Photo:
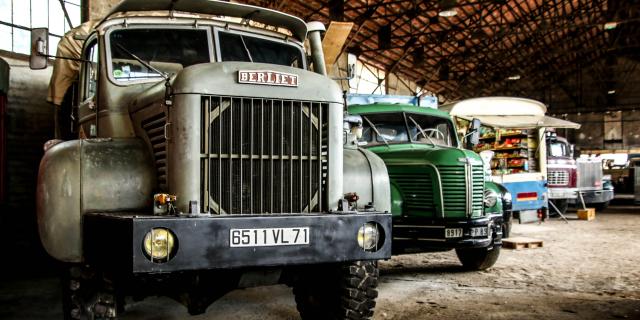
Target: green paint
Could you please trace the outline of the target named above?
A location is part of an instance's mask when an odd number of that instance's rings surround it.
[[[377,140],[371,140],[375,145],[362,145],[381,157],[387,166],[391,181],[392,212],[393,216],[420,217],[438,219],[456,219],[481,218],[487,213],[501,211],[501,202],[492,208],[484,208],[483,200],[485,188],[495,189],[499,195],[499,191],[493,183],[484,181],[481,158],[475,152],[456,147],[461,145],[456,133],[452,135],[453,147],[415,141],[391,142],[387,145]],[[449,114],[435,109],[408,105],[379,103],[367,105],[351,105],[348,109],[350,114],[356,114],[370,118],[380,114],[389,114],[389,117],[399,117],[403,112],[407,115],[421,115],[443,119],[455,130],[455,126]],[[470,169],[474,187],[471,194],[467,194],[467,173]],[[467,197],[472,197],[472,212],[468,216]],[[474,164],[472,168],[467,167],[466,162]],[[370,126],[365,119],[365,128]],[[406,135],[412,135],[411,130]]]

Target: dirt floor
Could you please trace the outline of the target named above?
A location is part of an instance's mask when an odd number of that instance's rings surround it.
[[[639,207],[623,207],[617,206],[598,214],[595,221],[570,220],[568,224],[555,218],[542,224],[514,225],[513,236],[535,237],[544,241],[544,247],[536,249],[511,250],[503,249],[500,258],[494,267],[484,272],[466,272],[462,270],[454,252],[427,254],[402,255],[381,263],[381,281],[375,319],[636,319],[640,319],[640,214]],[[212,305],[206,314],[189,319],[299,319],[290,289],[284,286],[273,286],[260,288],[234,291]],[[61,317],[58,295],[58,282],[53,278],[22,280],[2,280],[0,287],[0,319],[57,319]],[[156,297],[129,305],[124,319],[183,319],[188,317],[186,309],[168,298]]]

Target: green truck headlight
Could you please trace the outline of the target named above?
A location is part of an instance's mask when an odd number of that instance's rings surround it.
[[[175,237],[171,231],[165,228],[154,228],[145,235],[143,242],[143,248],[149,259],[154,262],[165,262],[172,258],[175,248],[175,244],[176,242]]]
[[[497,202],[498,196],[498,195],[495,191],[488,189],[484,191],[484,205],[489,208],[495,206]]]
[[[378,245],[381,239],[381,233],[376,222],[367,222],[359,228],[357,235],[357,240],[360,247],[367,251],[376,251],[379,246]]]

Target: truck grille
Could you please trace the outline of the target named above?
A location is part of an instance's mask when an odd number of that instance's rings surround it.
[[[569,172],[565,170],[550,170],[552,169],[548,170],[548,184],[552,186],[565,186],[569,184]]]
[[[219,214],[254,214],[322,212],[326,206],[325,182],[328,152],[326,138],[328,127],[327,118],[328,104],[315,102],[271,99],[213,96],[202,96],[201,169],[202,201],[204,211]]]
[[[166,115],[163,112],[150,117],[142,121],[141,124],[146,133],[152,148],[156,169],[157,182],[159,191],[167,191],[167,163],[166,140],[164,132],[164,128],[167,121]]]
[[[445,214],[453,214],[464,215],[478,211],[482,212],[483,208],[484,186],[484,176],[482,166],[472,166],[468,176],[465,166],[438,166],[442,187]],[[422,170],[414,172],[407,173],[407,167],[402,167],[402,173],[392,172],[396,170],[390,170],[390,178],[400,189],[404,197],[404,209],[405,213],[412,213],[427,212],[438,213],[435,206],[434,194],[435,186],[433,182],[435,177],[431,171]],[[467,198],[468,191],[472,194],[472,198]],[[467,185],[471,187],[467,191]],[[468,180],[472,181],[468,185]]]
[[[444,207],[445,213],[462,214],[467,214],[478,211],[482,212],[483,208],[484,186],[484,178],[482,166],[469,166],[470,170],[467,177],[467,171],[464,166],[437,166],[441,177],[444,202]],[[468,199],[466,193],[471,193],[472,197]],[[469,184],[469,190],[466,189]]]
[[[577,185],[580,189],[585,190],[589,190],[600,189],[602,186],[601,182],[603,175],[602,164],[600,160],[594,159],[587,159],[579,158],[577,161]]]
[[[434,187],[432,178],[430,174],[426,172],[420,172],[418,173],[389,173],[390,177],[401,190],[404,196],[404,209],[407,213],[426,212],[435,212],[433,196],[434,192]]]

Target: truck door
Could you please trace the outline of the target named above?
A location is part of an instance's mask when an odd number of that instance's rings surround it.
[[[97,136],[97,116],[98,112],[97,99],[99,67],[98,41],[94,37],[85,48],[83,58],[89,61],[82,64],[79,82],[80,87],[78,113],[78,120],[80,125],[79,134],[79,138],[85,138]]]

